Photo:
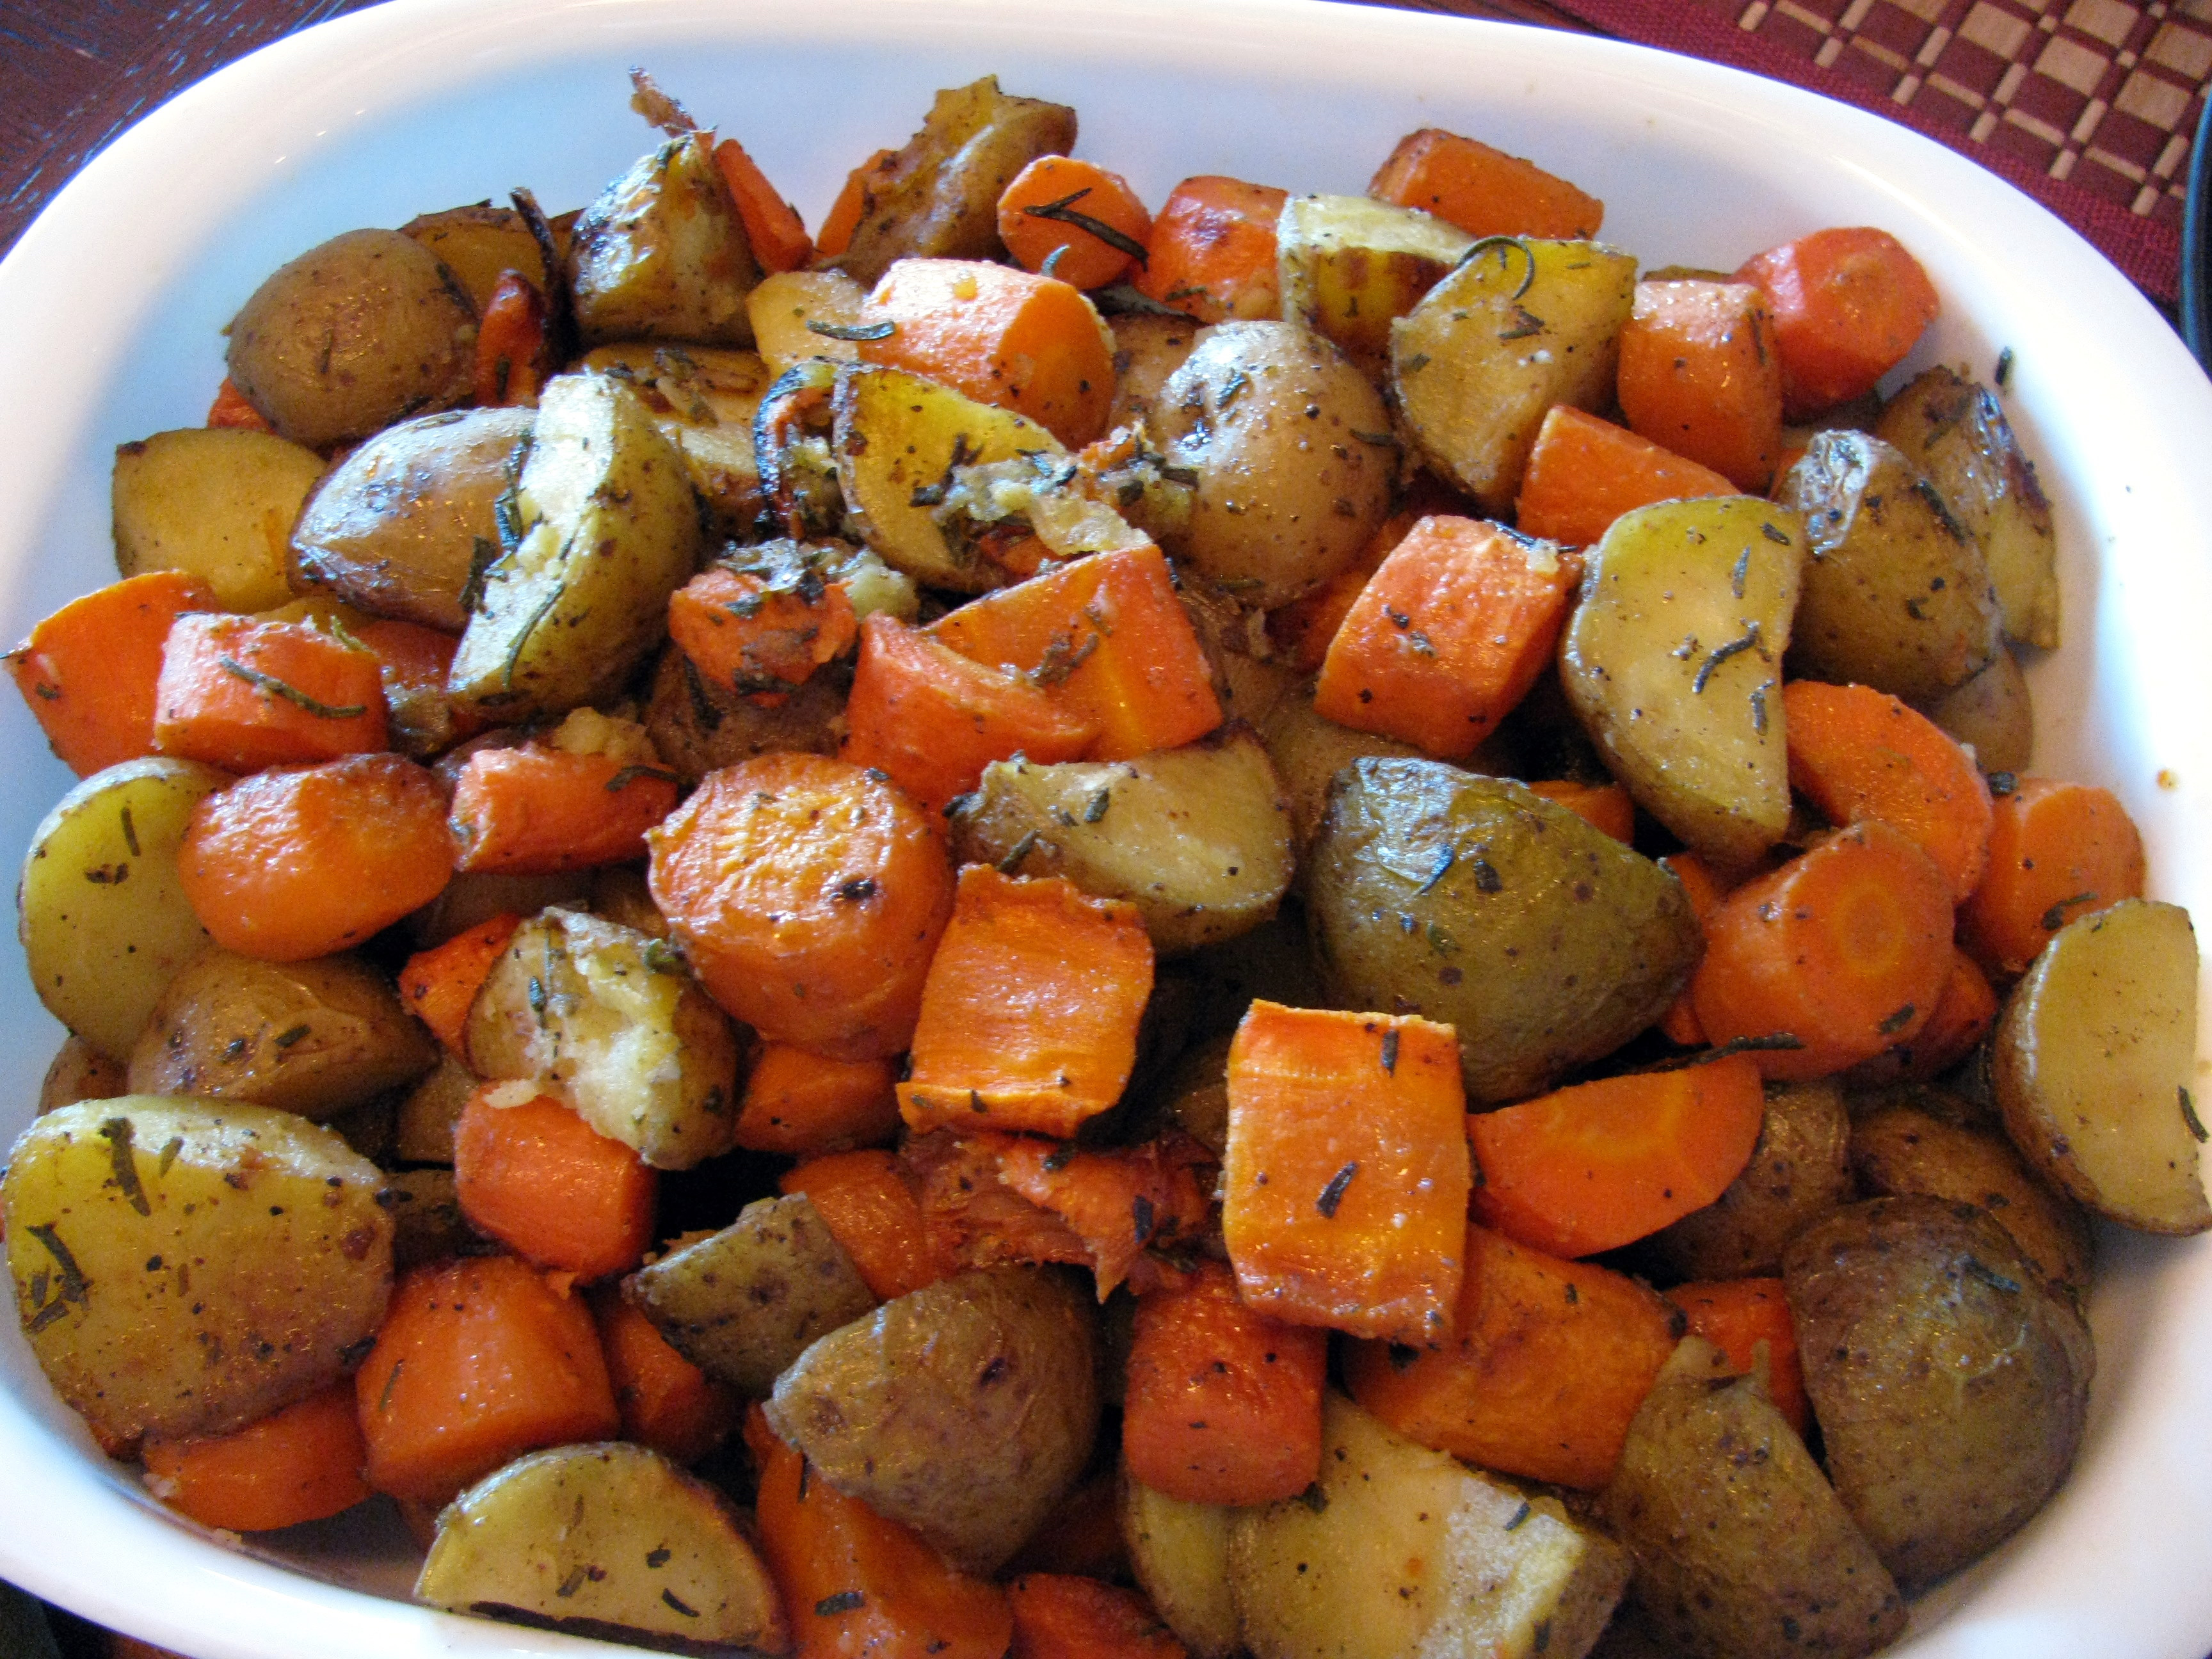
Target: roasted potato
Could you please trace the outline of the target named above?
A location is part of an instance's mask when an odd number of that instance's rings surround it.
[[[1118,1515],[1120,1530],[1135,1577],[1161,1618],[1193,1659],[1230,1659],[1242,1650],[1241,1629],[1230,1571],[1231,1540],[1237,1511],[1230,1506],[1187,1502],[1167,1496],[1126,1475],[1120,1481]]]
[[[850,674],[830,669],[818,670],[777,705],[765,708],[720,682],[709,684],[681,649],[672,645],[664,651],[653,677],[643,720],[658,753],[689,787],[711,772],[775,750],[834,755],[842,738],[842,718]]]
[[[1193,318],[1136,313],[1107,319],[1115,341],[1115,395],[1109,416],[1109,430],[1151,418],[1158,404],[1161,390],[1194,349],[1201,327]]]
[[[1768,1085],[1765,1117],[1750,1162],[1716,1202],[1686,1216],[1651,1237],[1646,1247],[1685,1279],[1728,1279],[1778,1274],[1789,1241],[1807,1224],[1855,1197],[1850,1153],[1852,1129],[1841,1091],[1832,1080]]]
[[[2001,639],[1989,665],[1976,675],[1941,696],[1920,703],[1920,710],[1948,735],[1973,749],[1978,763],[1988,773],[2020,772],[2028,769],[2033,758],[2034,724],[2032,700],[2027,682],[2008,646]]]
[[[323,474],[323,461],[313,451],[270,434],[239,428],[191,428],[162,433],[118,447],[112,483],[112,526],[117,568],[125,578],[163,568],[182,570],[205,580],[223,607],[264,611],[292,598],[287,578],[288,541],[302,506]]]
[[[405,1093],[398,1104],[394,1127],[394,1156],[410,1164],[451,1164],[454,1157],[454,1137],[459,1115],[480,1082],[462,1061],[449,1054],[441,1055],[437,1066]]]
[[[1356,732],[1327,719],[1314,708],[1310,685],[1281,697],[1261,720],[1258,731],[1285,787],[1296,848],[1309,846],[1326,810],[1330,783],[1341,769],[1360,758],[1427,759],[1419,747],[1374,734]],[[1480,750],[1465,769],[1502,775],[1510,774],[1510,769],[1480,763],[1488,756]]]
[[[718,533],[749,541],[755,533],[764,503],[753,443],[754,418],[774,374],[757,353],[725,348],[629,343],[601,346],[586,354],[576,367],[586,372],[609,374],[629,386],[651,412],[659,428],[684,459],[694,489]]]
[[[73,1034],[64,1038],[42,1079],[36,1111],[39,1116],[82,1100],[113,1098],[128,1091],[126,1066],[100,1052],[82,1038]]]
[[[543,290],[550,287],[542,251],[521,213],[515,209],[494,207],[488,201],[419,216],[400,227],[401,234],[412,237],[436,257],[467,293],[480,315],[489,301],[501,274],[514,270]]]
[[[471,1251],[494,1248],[471,1230],[459,1205],[454,1174],[450,1168],[433,1167],[387,1174],[381,1201],[394,1220],[393,1264],[396,1273],[422,1263],[441,1261]]]
[[[1393,321],[1408,313],[1466,255],[1475,239],[1441,218],[1368,196],[1306,195],[1290,197],[1276,227],[1279,283],[1283,315],[1328,337],[1364,369],[1378,375],[1386,369]]]
[[[640,160],[590,204],[574,222],[567,256],[567,275],[577,328],[587,346],[625,341],[682,342],[710,346],[748,347],[754,342],[746,296],[763,275],[727,186],[714,160],[712,135],[693,132],[673,137]]]
[[[832,270],[795,270],[769,274],[752,290],[746,302],[754,329],[756,347],[772,377],[780,377],[795,365],[816,357],[848,364],[858,361],[858,343],[814,328],[815,324],[848,330],[862,325],[866,290],[851,277]]]

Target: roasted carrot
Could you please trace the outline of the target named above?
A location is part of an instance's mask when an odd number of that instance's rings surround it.
[[[1037,422],[1073,449],[1103,436],[1114,393],[1113,337],[1087,297],[1066,282],[998,264],[969,260],[908,258],[894,262],[871,294],[863,314],[870,324],[890,323],[892,332],[860,342],[860,361],[897,368],[953,387],[977,401],[1012,410]]]
[[[768,272],[794,270],[807,263],[816,251],[798,212],[776,190],[741,144],[732,138],[717,142],[712,153],[717,169],[729,191],[757,262]]]
[[[815,580],[791,586],[772,588],[757,574],[718,567],[702,573],[670,597],[669,634],[707,682],[732,688],[766,707],[774,705],[854,643],[858,625],[844,583]]]
[[[1300,598],[1267,613],[1267,632],[1273,655],[1303,675],[1320,669],[1330,643],[1375,571],[1417,524],[1433,514],[1450,511],[1449,495],[1428,483],[1425,472],[1417,478],[1407,503],[1389,516],[1352,563]],[[1431,504],[1416,508],[1416,501]]]
[[[1634,830],[1634,805],[1626,788],[1618,784],[1591,785],[1568,780],[1539,780],[1527,785],[1532,792],[1559,804],[1622,843],[1632,842]]]
[[[652,1238],[658,1176],[631,1147],[598,1133],[562,1099],[544,1094],[512,1104],[501,1103],[516,1085],[492,1084],[477,1089],[464,1108],[454,1129],[455,1195],[469,1224],[544,1267],[563,1269],[586,1281],[637,1267]]]
[[[443,791],[429,771],[396,755],[355,756],[314,767],[272,770],[246,778],[205,798],[194,811],[179,854],[179,877],[188,903],[217,943],[242,954],[275,961],[302,960],[353,946],[437,896],[452,876],[454,855]]]
[[[1472,1200],[1474,1219],[1522,1243],[1565,1258],[1589,1256],[1642,1238],[1718,1198],[1749,1162],[1765,1117],[1765,1099],[1759,1068],[1741,1054],[1675,1070],[1623,1075],[1565,1088],[1527,1102],[1469,1117],[1468,1130],[1479,1179]]]
[[[1412,1352],[1380,1341],[1356,1344],[1346,1359],[1346,1382],[1358,1402],[1401,1434],[1485,1468],[1584,1489],[1600,1488],[1612,1476],[1633,1416],[1676,1341],[1681,1316],[1655,1292],[1625,1276],[1596,1266],[1553,1258],[1479,1226],[1468,1227],[1451,1341],[1439,1352]]]
[[[2022,775],[1993,801],[1989,865],[1981,882],[1960,909],[1961,943],[1993,978],[2008,980],[2025,971],[2055,932],[2076,918],[2142,893],[2145,866],[2140,834],[2118,798],[2101,787]]]
[[[1879,821],[1866,821],[1829,836],[1773,872],[1738,887],[1705,921],[1707,951],[1691,983],[1695,1013],[1713,1043],[1747,1042],[1763,1075],[1804,1080],[1841,1071],[1915,1036],[1929,1018],[1950,970],[1953,920],[1948,884],[1933,862],[1905,834]]]
[[[1782,1279],[1768,1278],[1724,1281],[1702,1281],[1680,1285],[1663,1294],[1686,1316],[1689,1333],[1706,1339],[1723,1352],[1737,1374],[1748,1373],[1755,1367],[1758,1345],[1765,1345],[1769,1398],[1802,1437],[1808,1427],[1808,1410],[1800,1355]]]
[[[1088,759],[1122,759],[1193,741],[1218,726],[1223,717],[1203,652],[1161,552],[1149,547],[1093,555],[972,600],[931,624],[927,632],[966,658],[1026,677],[1048,691],[1063,708],[1096,724],[1100,734],[1088,750]]]
[[[996,207],[1000,238],[1017,262],[1028,270],[1047,273],[1084,290],[1115,283],[1134,264],[1145,264],[1153,221],[1143,204],[1122,177],[1091,162],[1047,155],[1030,161],[1006,187]]]
[[[953,878],[943,842],[921,811],[888,780],[836,759],[778,751],[714,773],[649,836],[651,892],[710,996],[764,1036],[843,1059],[878,1058],[902,1052],[911,1040],[931,956],[952,908]]]
[[[273,425],[245,396],[232,380],[225,377],[208,411],[204,425],[212,428],[241,428],[270,432],[274,430]]]
[[[1949,973],[1928,1020],[1909,1042],[1895,1044],[1847,1071],[1842,1079],[1847,1090],[1874,1091],[1902,1081],[1930,1082],[1973,1052],[1990,1034],[2000,1012],[1997,999],[1986,975],[1970,956],[1954,946]]]
[[[1709,866],[1694,854],[1686,851],[1662,857],[1658,862],[1672,872],[1681,884],[1701,926],[1724,897],[1729,888]],[[1698,1021],[1689,988],[1685,986],[1660,1025],[1664,1035],[1679,1047],[1704,1047],[1706,1041],[1702,1026]]]
[[[5,658],[10,674],[56,755],[82,778],[115,763],[154,754],[156,693],[167,636],[179,614],[216,608],[214,591],[199,577],[179,571],[155,571],[113,583],[70,602],[35,624],[27,641]]]
[[[1092,1577],[1031,1571],[1015,1577],[1007,1588],[1015,1630],[1010,1659],[1185,1659],[1186,1650],[1140,1594]]]
[[[1874,390],[1881,375],[1906,356],[1940,308],[1936,291],[1916,258],[1887,232],[1866,228],[1838,228],[1816,232],[1752,257],[1736,273],[1736,280],[1756,284],[1768,299],[1784,382],[1785,414],[1793,422]]]
[[[1774,474],[1779,449],[1783,404],[1782,378],[1771,319],[1761,291],[1747,284],[1682,280],[1638,283],[1630,320],[1620,333],[1617,397],[1627,424],[1633,431],[1675,454],[1718,472],[1747,494],[1765,492]]]
[[[240,1532],[273,1530],[334,1516],[371,1495],[362,1473],[367,1454],[357,1418],[353,1382],[343,1378],[228,1436],[169,1441],[149,1438],[143,1454],[149,1488],[167,1504],[204,1525]]]
[[[1064,878],[1017,878],[985,865],[961,871],[953,914],[929,965],[906,1080],[897,1089],[902,1114],[911,1128],[981,1127],[1065,1136],[1116,1103],[1135,1063],[1139,1024],[1153,982],[1153,949],[1133,904],[1087,896]]]
[[[376,1344],[355,1379],[358,1417],[368,1449],[368,1480],[373,1489],[425,1504],[441,1504],[479,1477],[526,1451],[562,1443],[611,1438],[621,1423],[593,1322],[583,1299],[567,1295],[520,1258],[492,1255],[415,1268],[398,1281]]]
[[[1836,825],[1876,817],[1909,836],[1945,873],[1954,902],[1963,902],[1978,885],[1988,862],[1992,809],[1988,787],[1973,760],[1953,738],[1893,696],[1862,685],[1840,686],[1801,679],[1783,687],[1790,784]]]
[[[1604,204],[1571,183],[1549,173],[1525,160],[1441,129],[1426,128],[1403,137],[1369,184],[1369,196],[1428,212],[1477,237],[1512,236],[1585,240],[1595,237],[1603,220]]]
[[[1547,412],[1523,476],[1516,501],[1516,526],[1525,533],[1577,546],[1595,544],[1621,514],[1662,501],[1736,493],[1736,485],[1722,473],[1662,447],[1649,438],[1569,405],[1558,404]]]
[[[919,1200],[901,1175],[899,1162],[889,1151],[862,1150],[811,1158],[785,1174],[778,1184],[783,1194],[803,1194],[810,1200],[833,1236],[852,1258],[872,1293],[887,1301],[934,1282],[950,1271],[950,1264],[938,1255],[929,1239]]]
[[[954,799],[975,788],[987,765],[1022,753],[1040,763],[1066,762],[1085,755],[1098,738],[1098,725],[1024,678],[972,659],[928,634],[879,612],[863,623],[859,659],[846,709],[847,733],[840,756],[853,764],[881,769],[933,816]]]
[[[478,329],[473,363],[473,393],[477,404],[485,407],[532,404],[552,371],[546,301],[538,285],[519,271],[502,271],[484,305]]]
[[[1329,1326],[1358,1335],[1423,1346],[1449,1336],[1471,1177],[1457,1042],[1451,1028],[1413,1017],[1297,1009],[1255,1000],[1237,1030],[1228,1061],[1229,1122],[1223,1178],[1224,1241],[1245,1304],[1291,1323]]]
[[[1177,184],[1153,220],[1146,258],[1133,284],[1146,296],[1206,323],[1276,318],[1281,310],[1276,226],[1288,198],[1286,191],[1218,175],[1198,175]]]
[[[1127,1373],[1122,1441],[1126,1468],[1132,1478],[1169,1496],[1193,1503],[1253,1504],[1297,1496],[1319,1474],[1322,1391],[1327,1372],[1327,1333],[1317,1328],[1285,1324],[1250,1309],[1240,1299],[1232,1274],[1218,1262],[1202,1261],[1185,1286],[1145,1296],[1138,1303]]]
[[[890,1141],[899,1125],[895,1070],[884,1059],[839,1060],[781,1043],[769,1043],[757,1054],[746,1081],[734,1133],[737,1145],[753,1151],[806,1156]]]
[[[849,247],[851,237],[866,215],[872,210],[872,194],[874,183],[884,176],[897,157],[896,150],[879,149],[851,172],[818,228],[815,241],[817,256],[826,260],[843,254]]]
[[[588,1297],[622,1424],[622,1437],[652,1448],[681,1463],[693,1463],[715,1449],[738,1424],[742,1405],[735,1392],[709,1376],[677,1352],[645,1314],[624,1301],[611,1284],[595,1290]]]
[[[153,738],[157,750],[242,773],[275,765],[305,764],[384,750],[387,743],[381,662],[374,653],[313,624],[262,621],[242,616],[197,612],[179,617],[167,631],[157,686]]]
[[[1348,727],[1410,741],[1443,759],[1460,759],[1471,753],[1520,700],[1548,663],[1580,574],[1578,559],[1485,520],[1437,515],[1420,520],[1388,555],[1353,604],[1329,646],[1313,695],[1316,712]]]
[[[612,754],[574,752],[535,742],[514,747],[480,749],[466,757],[456,780],[449,820],[459,850],[457,869],[539,875],[634,860],[645,855],[645,834],[674,810],[679,793],[676,775],[654,766],[628,763]]]
[[[466,1061],[465,1029],[468,1014],[480,989],[522,920],[514,913],[501,913],[465,930],[443,942],[411,956],[400,970],[398,985],[404,1005],[429,1028],[452,1055]]]

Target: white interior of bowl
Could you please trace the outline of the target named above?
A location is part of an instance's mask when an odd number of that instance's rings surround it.
[[[285,41],[189,91],[119,140],[64,191],[0,268],[0,337],[14,392],[0,409],[0,629],[15,637],[64,599],[110,578],[106,477],[115,443],[200,421],[222,372],[220,328],[266,272],[325,236],[529,185],[553,211],[582,204],[650,143],[626,105],[626,66],[645,64],[699,116],[738,137],[814,222],[857,160],[909,134],[935,89],[995,71],[1007,88],[1077,106],[1084,153],[1115,166],[1155,203],[1179,177],[1219,171],[1301,191],[1358,191],[1400,135],[1429,124],[1475,135],[1579,181],[1607,200],[1606,237],[1652,264],[1733,265],[1752,252],[1822,224],[1877,223],[1901,236],[1936,277],[1946,311],[1912,362],[1962,362],[1984,378],[2012,350],[2008,410],[2058,505],[2069,646],[2035,666],[2039,770],[2106,782],[2124,797],[2145,833],[2155,893],[2212,915],[2212,752],[2205,653],[2212,532],[2190,490],[2212,458],[2212,391],[2163,321],[2115,270],[2046,213],[1971,163],[1869,115],[1725,70],[1577,36],[1297,0],[398,0]],[[2212,1644],[2212,1245],[2107,1236],[2094,1311],[2100,1359],[2089,1437],[2067,1489],[2013,1544],[1923,1601],[1904,1652],[1920,1659],[2124,1654],[2140,1659],[2200,1659]],[[146,1501],[51,1396],[13,1325],[0,1334],[0,1577],[198,1659],[332,1659],[608,1651],[600,1645],[428,1613],[401,1602],[412,1559],[388,1512],[294,1531],[248,1555],[174,1520]],[[59,1031],[31,995],[18,959],[0,981],[1,1137],[21,1127]],[[70,780],[15,698],[0,699],[0,746],[17,781],[0,801],[0,843],[20,848]]]

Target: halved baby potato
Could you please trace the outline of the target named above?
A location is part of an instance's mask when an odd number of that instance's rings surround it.
[[[306,500],[325,471],[322,459],[313,450],[269,433],[232,428],[184,429],[161,433],[118,447],[112,483],[112,526],[117,568],[125,577],[164,569],[185,570],[206,580],[223,606],[240,611],[266,610],[293,598],[287,579],[289,539]]]

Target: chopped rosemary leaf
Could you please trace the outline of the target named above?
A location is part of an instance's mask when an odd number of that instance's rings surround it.
[[[1754,620],[1747,622],[1744,635],[1716,648],[1700,666],[1692,682],[1692,695],[1701,694],[1715,672],[1724,663],[1734,657],[1758,647],[1760,642],[1760,631],[1758,623]]]
[[[150,1216],[150,1205],[138,1176],[133,1144],[134,1127],[130,1118],[118,1116],[103,1121],[98,1133],[109,1143],[111,1159],[116,1184],[138,1215]]]
[[[1099,240],[1134,259],[1141,267],[1147,264],[1147,251],[1142,244],[1102,221],[1075,210],[1073,205],[1091,192],[1087,185],[1058,200],[1018,210],[1025,216],[1065,223],[1091,234]]]
[[[1381,1043],[1381,1065],[1386,1073],[1394,1074],[1399,1054],[1401,1034],[1397,1028],[1393,1027],[1385,1032]]]
[[[1333,1218],[1340,1205],[1343,1196],[1360,1167],[1357,1159],[1347,1163],[1331,1178],[1316,1200],[1316,1210],[1325,1218]]]
[[[71,1252],[59,1237],[53,1223],[32,1224],[26,1231],[39,1240],[56,1262],[61,1276],[58,1293],[63,1301],[79,1302],[84,1300],[89,1284]]]
[[[827,1617],[859,1609],[866,1604],[865,1595],[860,1589],[841,1591],[815,1602],[814,1612],[817,1616]]]
[[[1038,833],[1033,830],[1024,832],[996,866],[1000,874],[1013,876],[1039,840]]]
[[[675,773],[665,768],[644,764],[632,764],[622,768],[614,775],[605,787],[606,793],[618,793],[640,777],[655,778],[678,784],[680,781]]]
[[[2194,1109],[2192,1096],[2185,1085],[2178,1086],[2179,1105],[2185,1124],[2195,1139],[2201,1144],[2212,1138]]]
[[[826,337],[849,343],[862,343],[878,341],[891,337],[896,331],[896,324],[890,319],[870,324],[844,325],[810,319],[805,325],[808,331]]]
[[[246,665],[228,654],[218,657],[219,665],[225,672],[267,695],[280,697],[318,718],[338,720],[358,718],[367,712],[366,705],[336,706],[323,702],[282,680]]]

